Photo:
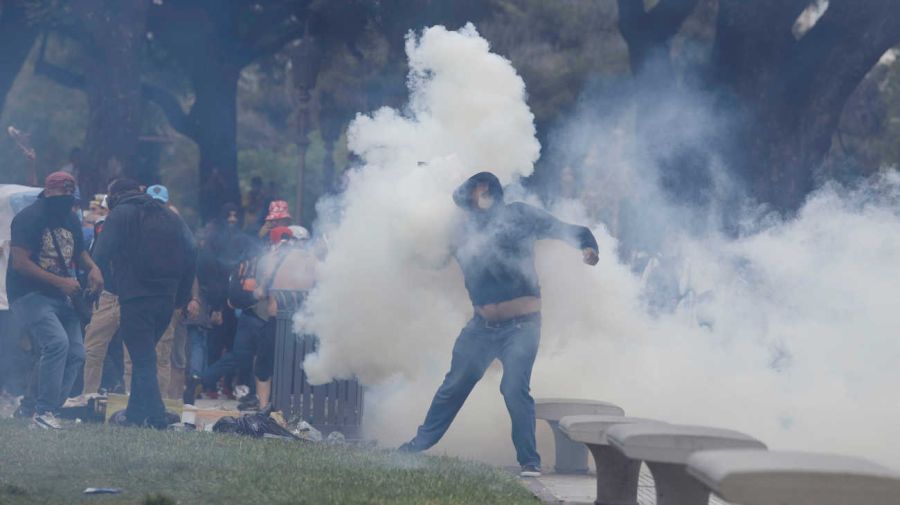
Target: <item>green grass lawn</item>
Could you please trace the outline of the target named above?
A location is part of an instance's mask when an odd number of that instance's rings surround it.
[[[174,504],[256,505],[285,504],[537,504],[537,500],[512,475],[486,465],[445,457],[436,457],[273,440],[259,440],[206,433],[177,433],[94,425],[77,425],[59,433],[29,427],[27,422],[0,419],[0,504],[76,504],[80,503],[169,505]],[[86,487],[118,487],[126,490],[121,495],[91,496],[81,494]]]

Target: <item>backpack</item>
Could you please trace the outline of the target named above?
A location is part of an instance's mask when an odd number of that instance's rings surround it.
[[[256,263],[255,259],[241,261],[229,277],[228,292],[228,304],[235,309],[245,310],[251,308],[258,302],[254,293],[257,287],[256,276]]]
[[[270,290],[277,272],[287,257],[287,249],[278,252],[273,270],[267,279],[263,280],[261,286],[256,279],[259,259],[255,258],[242,261],[236,268],[229,279],[228,298],[229,304],[232,308],[246,310],[257,304],[260,300],[256,298],[255,291],[260,286],[265,294]]]
[[[134,271],[138,279],[143,281],[180,280],[188,265],[187,251],[181,218],[159,201],[151,199],[139,205],[137,237],[134,241]]]

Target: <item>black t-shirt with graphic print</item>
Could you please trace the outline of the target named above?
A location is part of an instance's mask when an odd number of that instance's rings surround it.
[[[80,224],[74,213],[70,212],[63,218],[53,218],[45,208],[45,198],[39,198],[34,203],[17,214],[11,223],[11,246],[24,248],[31,253],[30,259],[43,269],[60,276],[71,276],[70,271],[74,270],[74,263],[84,249],[84,242]],[[52,297],[63,298],[63,293],[56,288],[36,279],[21,274],[9,266],[7,270],[7,293],[10,304],[30,292],[40,292]],[[63,256],[63,262],[61,262],[50,233],[55,235],[58,244]]]

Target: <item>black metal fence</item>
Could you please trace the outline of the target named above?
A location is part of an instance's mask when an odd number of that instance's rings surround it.
[[[327,384],[315,386],[309,384],[303,366],[303,361],[307,355],[315,352],[318,346],[316,337],[309,335],[296,335],[293,330],[293,316],[304,301],[304,293],[296,291],[272,290],[278,304],[275,349],[275,366],[273,380],[272,400],[276,409],[280,410],[287,420],[302,417],[325,436],[334,431],[339,431],[349,439],[361,438],[361,423],[363,412],[363,389],[357,380],[337,380]]]

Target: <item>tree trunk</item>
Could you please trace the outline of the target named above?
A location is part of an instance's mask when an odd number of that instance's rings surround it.
[[[707,204],[712,180],[709,170],[708,150],[704,139],[696,138],[694,128],[684,128],[687,98],[674,67],[671,54],[671,42],[688,16],[695,10],[699,0],[660,0],[651,10],[645,10],[644,0],[618,0],[619,29],[627,43],[634,85],[631,89],[631,98],[636,111],[636,132],[638,138],[647,139],[643,146],[649,161],[658,167],[661,187],[673,198],[695,204]]]
[[[0,2],[0,49],[0,90],[0,113],[2,113],[6,97],[30,51],[38,34],[38,29],[27,22],[22,0],[6,0]]]
[[[90,113],[85,143],[85,161],[80,178],[82,192],[87,195],[105,191],[108,178],[122,175],[133,176],[137,162],[138,140],[142,125],[141,57],[145,36],[149,0],[134,0],[126,2],[107,2],[100,0],[82,0],[74,5],[74,12],[83,25],[87,38],[84,42],[87,53],[93,56],[86,61],[85,86]]]
[[[193,138],[196,142],[200,152],[199,175],[201,188],[200,197],[200,208],[203,219],[208,220],[217,216],[223,204],[232,203],[241,206],[241,199],[237,166],[237,89],[240,69],[225,65],[210,65],[204,67],[201,72],[195,73],[192,80],[196,98],[190,114]]]
[[[831,0],[824,15],[807,33],[796,39],[792,27],[812,0],[719,0],[718,19],[712,59],[704,73],[706,90],[717,95],[714,112],[717,120],[726,120],[704,139],[685,138],[677,118],[668,122],[654,120],[654,108],[677,105],[680,100],[669,52],[669,41],[696,5],[697,0],[660,0],[654,8],[645,11],[643,0],[618,0],[620,29],[628,45],[637,98],[639,132],[646,141],[651,158],[660,168],[662,182],[678,196],[696,202],[708,161],[706,152],[720,156],[726,167],[745,181],[751,196],[787,214],[799,208],[814,185],[814,175],[828,151],[843,108],[855,88],[888,49],[900,41],[900,11],[895,0]]]
[[[900,13],[894,0],[868,0],[864,2],[832,0],[822,18],[799,40],[794,38],[791,28],[799,15],[810,2],[798,0],[763,0],[751,6],[739,0],[720,0],[719,25],[713,67],[713,84],[726,91],[725,111],[733,105],[738,114],[731,135],[734,142],[724,153],[725,158],[750,184],[751,193],[759,200],[782,212],[789,213],[802,206],[807,194],[814,189],[814,177],[829,149],[843,109],[852,92],[885,52],[900,41]],[[768,14],[762,17],[761,8]]]
[[[291,56],[292,64],[292,71],[291,75],[295,92],[297,109],[296,114],[297,143],[299,159],[296,171],[296,178],[297,182],[295,206],[296,210],[295,220],[307,225],[311,224],[309,216],[304,212],[304,200],[306,163],[305,159],[309,143],[308,136],[311,122],[310,113],[311,91],[315,88],[320,66],[322,53],[317,40],[309,35],[308,26],[300,43],[293,47]]]

